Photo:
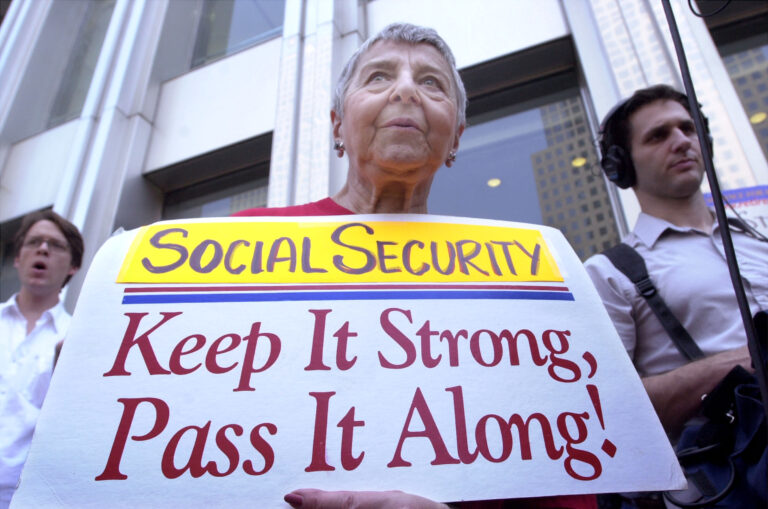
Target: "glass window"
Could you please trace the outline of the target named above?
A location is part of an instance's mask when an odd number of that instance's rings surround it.
[[[115,0],[69,0],[65,2],[53,2],[45,21],[14,100],[4,130],[5,137],[12,143],[57,126],[75,118],[80,114],[86,98],[115,4]]]
[[[163,212],[163,219],[175,219],[209,217],[226,217],[238,211],[249,208],[267,206],[267,198],[268,178],[263,177],[253,181],[249,181],[224,187],[214,191],[210,191],[210,185],[200,185],[187,188],[167,194]]]
[[[199,66],[281,34],[284,16],[285,0],[204,0],[193,53],[192,68]]]
[[[768,32],[728,44],[723,44],[719,48],[723,61],[741,101],[764,154],[768,159]]]
[[[85,13],[78,29],[78,36],[67,59],[64,75],[54,100],[48,124],[48,128],[61,124],[78,116],[84,104],[114,6],[115,0],[89,2]]]
[[[162,219],[174,219],[204,217],[225,217],[243,209],[266,206],[267,202],[272,134],[268,133],[231,145],[160,170],[145,174],[146,178],[164,194]]]
[[[768,29],[768,1],[732,0],[724,10],[721,2],[713,0],[697,0],[698,10],[703,13],[716,13],[704,18],[714,42],[720,54],[764,155],[768,158]]]
[[[13,293],[17,292],[20,288],[20,282],[17,271],[14,266],[14,237],[20,228],[23,216],[0,224],[0,302],[4,302],[10,298]]]
[[[598,165],[597,156],[589,131],[577,130],[577,126],[586,124],[586,116],[577,87],[558,92],[470,117],[461,140],[456,162],[451,168],[441,168],[434,180],[428,203],[430,213],[544,224],[561,230],[582,260],[602,250],[605,243],[612,245],[619,242],[619,234],[611,209],[607,190]],[[574,190],[583,186],[590,188],[589,196]],[[574,143],[574,139],[584,140],[584,144]]]
[[[186,218],[217,217],[226,217],[238,211],[249,208],[263,207],[267,204],[272,136],[270,132],[180,162],[142,175],[143,185],[125,186],[121,196],[114,227],[133,228],[158,219],[175,220]],[[136,203],[146,202],[148,206],[137,208]]]

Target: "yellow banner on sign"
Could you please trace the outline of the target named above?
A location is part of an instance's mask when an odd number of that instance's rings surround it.
[[[139,231],[127,255],[117,279],[117,283],[271,283],[456,282],[564,281],[540,231],[531,229],[432,222],[367,221],[306,222],[290,221],[226,222],[162,223],[148,226]]]

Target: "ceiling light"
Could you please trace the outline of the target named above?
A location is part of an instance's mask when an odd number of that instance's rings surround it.
[[[577,157],[573,159],[571,163],[573,167],[581,167],[585,165],[587,161],[586,158],[582,157]]]
[[[750,122],[753,124],[758,124],[764,121],[765,121],[768,116],[765,112],[760,112],[753,114],[750,118]]]

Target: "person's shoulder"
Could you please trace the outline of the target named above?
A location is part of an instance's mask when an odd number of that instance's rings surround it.
[[[589,270],[591,268],[595,269],[599,269],[611,263],[607,256],[603,252],[599,252],[592,255],[582,264]]]
[[[606,253],[617,248],[617,246],[628,246],[623,243],[619,243],[601,252],[593,254],[583,264],[589,277],[591,278],[593,283],[600,291],[602,286],[612,282],[620,281],[622,286],[626,284],[631,284],[626,274],[617,267]],[[619,251],[618,253],[614,252],[614,257],[626,254]]]
[[[252,217],[275,216],[284,216],[301,215],[293,213],[295,209],[301,206],[289,206],[287,207],[278,207],[268,208],[264,207],[245,209],[232,214],[231,217]]]
[[[232,214],[233,217],[295,216],[313,216],[318,215],[322,216],[331,215],[346,215],[353,214],[353,212],[339,205],[329,197],[318,201],[305,204],[284,207],[262,208],[254,208],[248,209]]]
[[[0,302],[0,316],[4,316],[7,313],[12,309],[17,307],[16,302],[16,298],[17,294],[15,292],[9,299],[4,302]]]
[[[59,300],[57,304],[47,311],[50,312],[56,327],[56,329],[62,332],[66,332],[71,320],[71,315],[66,309],[64,305],[63,301]]]
[[[625,249],[629,247],[642,256],[642,254],[638,249],[642,249],[643,241],[638,235],[635,228],[619,241],[618,243],[590,256],[583,264],[591,276],[593,272],[602,273],[608,271],[613,272],[618,270],[610,259],[607,252],[611,251],[615,251],[621,246]]]
[[[19,294],[15,293],[14,293],[5,301],[4,302],[0,302],[0,308],[4,308],[5,307],[14,305],[15,303],[16,296]]]

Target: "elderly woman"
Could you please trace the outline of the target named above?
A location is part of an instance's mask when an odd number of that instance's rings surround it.
[[[313,203],[281,208],[245,210],[235,214],[241,216],[281,216],[389,213],[426,213],[428,195],[434,175],[443,164],[450,166],[454,160],[465,125],[466,94],[451,51],[443,40],[434,30],[407,24],[392,24],[364,43],[350,59],[340,76],[331,113],[335,149],[339,157],[347,154],[349,167],[346,184],[336,195]],[[292,506],[304,509],[357,508],[445,508],[445,505],[402,492],[331,492],[303,489],[289,493],[284,499]],[[595,497],[570,496],[508,501],[490,501],[466,504],[461,507],[548,507],[587,508],[596,507]]]
[[[343,69],[336,91],[331,117],[335,142],[334,146],[340,158],[346,152],[350,162],[346,185],[335,195],[310,204],[281,208],[244,210],[235,215],[320,215],[386,213],[426,213],[428,194],[434,174],[444,163],[449,166],[455,158],[465,121],[466,95],[451,52],[443,40],[432,30],[411,25],[395,24],[388,27],[362,45]]]

